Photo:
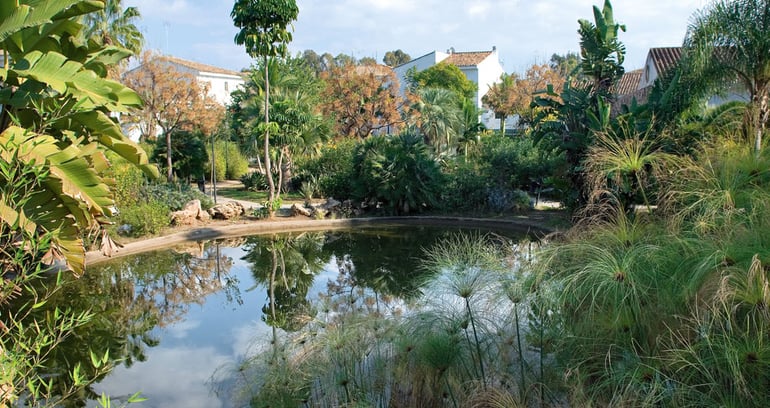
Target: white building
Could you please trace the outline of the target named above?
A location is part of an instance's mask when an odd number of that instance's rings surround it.
[[[246,82],[241,73],[213,66],[186,60],[170,56],[160,55],[159,60],[170,65],[178,71],[192,74],[200,84],[208,84],[209,88],[209,95],[215,98],[215,100],[226,107],[231,101],[231,93]]]
[[[481,122],[490,129],[499,128],[499,120],[494,118],[494,113],[483,108],[482,99],[493,84],[499,82],[504,70],[500,62],[496,47],[493,47],[491,51],[471,52],[456,52],[451,48],[446,52],[434,51],[394,68],[396,75],[399,79],[402,94],[404,94],[408,85],[406,80],[408,72],[413,68],[418,72],[443,62],[455,65],[465,74],[466,78],[478,85],[475,97],[476,106],[482,111]]]

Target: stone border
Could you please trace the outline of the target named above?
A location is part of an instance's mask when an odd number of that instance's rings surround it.
[[[544,235],[554,230],[530,219],[500,219],[433,216],[411,216],[407,217],[378,217],[323,220],[279,220],[273,221],[265,220],[236,224],[197,228],[164,236],[138,241],[126,244],[115,252],[112,257],[103,256],[100,251],[91,251],[86,254],[86,265],[96,264],[116,258],[165,248],[187,242],[194,242],[250,235],[256,235],[281,232],[312,231],[337,229],[360,228],[379,226],[404,226],[415,225],[461,227],[476,227],[496,229],[514,230],[524,232],[536,232]]]

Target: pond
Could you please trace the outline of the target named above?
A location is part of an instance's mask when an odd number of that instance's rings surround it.
[[[115,368],[91,387],[88,405],[95,406],[94,397],[105,392],[118,404],[137,391],[148,400],[131,406],[143,407],[227,407],[254,404],[252,391],[242,389],[248,362],[280,337],[296,337],[304,330],[319,330],[320,315],[327,323],[346,311],[362,311],[371,316],[401,316],[415,311],[415,300],[421,297],[430,274],[423,266],[427,248],[460,233],[460,229],[413,226],[362,228],[353,231],[345,230],[256,236],[188,245],[183,247],[120,258],[92,266],[83,278],[68,281],[48,306],[74,310],[92,310],[95,314],[93,321],[66,340],[56,353],[58,361],[53,367],[71,367],[79,361],[87,368],[91,352],[99,356],[107,352]],[[492,234],[462,229],[462,236],[484,237],[509,244],[525,240],[525,234],[511,231]]]

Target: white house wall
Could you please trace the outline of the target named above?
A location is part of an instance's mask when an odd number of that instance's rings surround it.
[[[204,72],[200,72],[196,77],[199,82],[209,84],[209,95],[213,97],[216,101],[224,106],[226,106],[230,104],[232,100],[231,93],[239,87],[243,85],[244,81],[241,77],[228,75]]]
[[[418,72],[425,70],[437,64],[447,58],[449,54],[441,52],[435,51],[415,59],[407,63],[398,66],[394,68],[395,74],[399,80],[400,84],[400,94],[405,96],[408,83],[406,79],[408,71],[414,68]]]

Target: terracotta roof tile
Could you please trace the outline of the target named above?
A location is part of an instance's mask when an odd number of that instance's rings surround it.
[[[238,76],[243,76],[240,72],[233,71],[222,68],[217,67],[183,59],[166,55],[158,56],[158,58],[163,60],[193,69],[201,72],[205,72],[218,74]]]
[[[677,64],[681,57],[681,47],[660,47],[656,48],[651,48],[649,52],[651,54],[658,76],[661,77],[671,68]]]
[[[479,64],[489,56],[494,51],[485,51],[481,52],[454,52],[441,62],[446,62],[460,67],[475,66]]]
[[[613,93],[617,95],[628,95],[634,93],[638,88],[644,69],[637,69],[629,72],[625,72],[613,89]]]

